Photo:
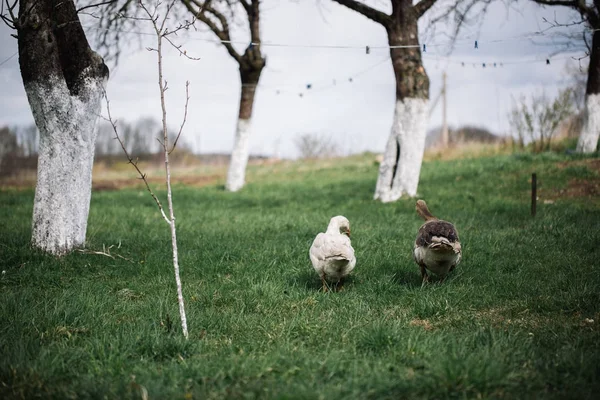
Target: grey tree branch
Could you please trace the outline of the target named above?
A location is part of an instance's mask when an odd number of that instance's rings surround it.
[[[417,18],[419,18],[435,4],[437,0],[421,0],[420,2],[413,6],[415,12],[417,16]]]
[[[576,0],[532,0],[535,2],[539,4],[546,5],[555,6],[559,5],[571,7],[575,8],[579,8],[580,2]]]
[[[242,57],[234,48],[231,42],[229,27],[226,17],[212,6],[208,0],[203,2],[196,0],[181,0],[187,9],[199,20],[209,27],[210,30],[221,40],[223,45],[231,56],[240,64],[242,61]],[[206,13],[208,12],[219,21],[221,27],[219,27]]]
[[[594,6],[588,6],[584,0],[531,0],[540,5],[557,6],[563,6],[570,7],[580,12],[581,15],[586,17],[591,23],[595,28],[599,21],[599,17],[598,10],[600,10],[600,1],[594,0]]]
[[[8,0],[0,1],[0,18],[10,29],[15,30],[17,29],[17,18],[15,15],[15,9],[19,0],[15,0],[11,5]],[[6,3],[6,8],[8,15],[6,15],[4,9]]]
[[[240,3],[243,7],[247,13],[249,13],[251,8],[250,2],[249,4],[247,1],[248,0],[239,0]]]
[[[332,0],[338,3],[361,14],[366,17],[384,26],[389,26],[392,22],[391,17],[385,13],[375,9],[363,3],[359,2],[355,0]]]
[[[260,42],[259,19],[259,6],[260,0],[251,0],[251,5],[246,11],[250,28],[251,40],[252,43],[259,44]]]
[[[87,5],[82,7],[76,10],[77,13],[79,13],[84,10],[91,8],[95,8],[100,6],[109,4],[114,3],[119,0],[108,0],[103,2]]]

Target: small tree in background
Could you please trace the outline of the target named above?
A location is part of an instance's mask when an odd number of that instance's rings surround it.
[[[299,157],[305,159],[331,157],[338,155],[335,144],[333,142],[330,137],[326,137],[315,134],[300,134],[295,137],[294,142],[299,153]]]
[[[571,34],[567,39],[569,44],[574,41],[583,42],[588,50],[589,59],[585,98],[585,107],[583,115],[583,123],[577,146],[577,151],[583,153],[591,153],[596,150],[600,136],[600,1],[580,0],[530,0],[542,6],[556,6],[567,7],[577,12],[579,16],[572,21],[561,23],[556,21],[551,23],[553,27],[566,27],[576,25],[584,27],[584,31],[579,33],[576,40]]]
[[[512,130],[516,135],[520,147],[524,147],[527,142],[530,142],[534,151],[539,152],[549,150],[551,146],[552,139],[561,123],[575,114],[575,109],[573,103],[573,88],[565,88],[553,99],[549,99],[547,95],[543,92],[540,94],[534,94],[530,97],[529,101],[523,96],[517,101],[513,99],[514,105],[508,116],[510,125]]]

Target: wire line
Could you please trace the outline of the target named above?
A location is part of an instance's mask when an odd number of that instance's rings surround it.
[[[16,52],[1,62],[0,63],[0,67],[7,63],[9,61],[13,58],[18,54],[18,51]]]

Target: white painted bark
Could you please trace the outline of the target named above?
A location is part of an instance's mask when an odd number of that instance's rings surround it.
[[[380,167],[374,198],[383,202],[392,202],[397,200],[403,195],[416,196],[425,145],[425,141],[428,118],[428,99],[407,98],[397,101],[394,114],[393,124]]]
[[[249,154],[249,142],[251,127],[251,119],[239,119],[237,125],[236,133],[233,150],[231,156],[226,183],[226,190],[233,192],[240,190],[245,185],[245,175]]]
[[[40,133],[37,180],[33,211],[32,242],[34,246],[55,255],[62,255],[76,247],[84,245],[85,240],[91,193],[92,171],[96,134],[96,123],[101,107],[101,101],[105,80],[94,78],[87,78],[82,84],[79,95],[72,96],[64,80],[57,76],[46,82],[31,82],[24,85],[36,124]]]
[[[577,148],[577,152],[582,153],[593,153],[597,147],[600,134],[600,94],[591,94],[586,97],[585,114],[585,120],[578,141]]]

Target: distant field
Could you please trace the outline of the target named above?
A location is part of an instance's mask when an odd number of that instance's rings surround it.
[[[421,287],[419,271],[410,254],[420,222],[414,210],[414,198],[386,205],[372,200],[377,171],[374,154],[328,160],[251,165],[248,185],[236,194],[223,192],[223,170],[189,169],[180,173],[204,183],[185,182],[174,187],[181,266],[190,335],[186,343],[180,331],[168,229],[143,187],[93,191],[88,231],[88,251],[109,251],[115,257],[77,252],[58,260],[29,249],[33,189],[5,189],[0,192],[0,264],[3,271],[0,280],[0,398],[138,398],[163,399],[284,398],[304,399],[493,398],[593,399],[600,391],[600,159],[545,153],[489,156],[482,158],[425,162],[419,191],[435,215],[456,223],[464,249],[464,259],[450,279]],[[359,263],[341,293],[319,293],[320,283],[308,260],[308,249],[316,233],[324,230],[331,215],[344,214],[352,223],[352,239]],[[531,172],[537,172],[540,198],[535,219],[529,213]]]

